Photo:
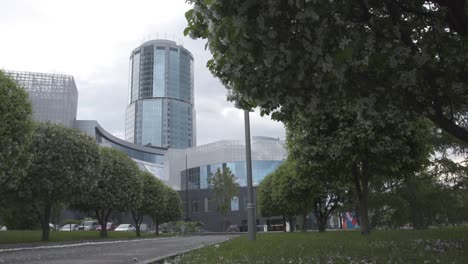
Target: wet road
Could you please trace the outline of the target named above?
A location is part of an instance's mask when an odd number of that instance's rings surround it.
[[[47,246],[31,247],[24,246],[20,248],[16,248],[0,249],[0,264],[13,263],[44,264],[56,264],[61,263],[74,264],[95,263],[99,264],[108,263],[149,263],[163,258],[182,253],[205,246],[222,242],[234,237],[231,235],[208,235],[202,236],[174,237],[134,240],[106,241]]]

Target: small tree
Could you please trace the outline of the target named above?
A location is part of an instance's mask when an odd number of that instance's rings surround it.
[[[218,206],[218,210],[224,218],[224,222],[223,231],[226,227],[227,221],[226,217],[230,210],[231,201],[234,196],[238,195],[239,191],[239,185],[235,176],[227,166],[222,172],[218,167],[216,172],[210,180],[210,183],[213,189],[215,197],[217,201]]]
[[[73,206],[77,208],[86,211],[94,211],[101,227],[100,237],[107,237],[107,222],[112,212],[119,211],[129,211],[139,207],[141,202],[142,184],[139,174],[139,169],[135,162],[124,153],[120,151],[110,148],[104,147],[100,149],[101,159],[101,163],[99,172],[96,178],[97,184],[90,189],[85,197]]]
[[[182,202],[178,193],[171,188],[167,186],[164,186],[165,188],[164,205],[163,218],[163,222],[170,222],[179,220],[182,216]]]
[[[135,209],[131,210],[133,220],[135,224],[137,237],[141,237],[140,230],[140,226],[144,215],[148,215],[152,217],[153,221],[160,218],[157,216],[163,211],[165,203],[164,202],[164,184],[158,179],[154,177],[151,173],[144,171],[139,173],[143,184],[142,189],[142,199],[139,207]],[[156,232],[158,232],[158,225],[156,225]]]
[[[52,208],[56,205],[62,203],[67,203],[87,197],[89,190],[95,186],[99,163],[100,160],[98,147],[94,139],[79,131],[50,123],[39,123],[35,132],[31,149],[33,155],[32,162],[27,175],[22,179],[22,183],[20,191],[22,196],[26,199],[30,201],[41,223],[42,231],[42,240],[45,241],[49,239],[49,225]]]
[[[152,184],[151,191],[153,198],[149,201],[147,209],[148,215],[150,215],[156,228],[155,233],[157,236],[159,233],[159,225],[166,222],[175,221],[181,218],[182,212],[182,204],[178,193],[162,183],[159,179],[155,179]]]
[[[297,204],[288,200],[286,196],[287,180],[285,174],[283,163],[279,168],[272,173],[266,176],[262,181],[259,186],[257,190],[258,196],[258,201],[260,209],[262,216],[267,217],[275,216],[280,215],[283,219],[283,231],[286,231],[286,220],[292,222],[292,218],[297,214],[299,210]]]
[[[32,112],[32,108],[26,91],[7,76],[0,70],[0,146],[0,195],[5,194],[8,189],[12,189],[20,178],[26,173],[31,157],[29,149],[32,138],[33,131]]]

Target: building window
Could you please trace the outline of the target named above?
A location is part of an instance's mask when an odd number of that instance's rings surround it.
[[[192,203],[192,211],[193,213],[197,213],[198,211],[198,200],[193,200]]]

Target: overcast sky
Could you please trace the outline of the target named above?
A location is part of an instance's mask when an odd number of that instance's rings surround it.
[[[195,106],[197,113],[197,141],[198,145],[224,139],[244,139],[243,112],[235,108],[233,104],[226,101],[226,88],[204,67],[211,54],[204,50],[205,41],[185,38],[182,33],[186,25],[184,14],[191,7],[182,0],[38,0],[0,0],[0,68],[11,70],[69,74],[74,76],[79,91],[78,108],[78,119],[96,119],[106,130],[123,139],[125,130],[125,111],[128,100],[128,63],[130,52],[145,40],[156,37],[174,39],[193,53],[195,61]],[[283,125],[257,113],[251,113],[251,136],[261,135],[284,139],[285,133]]]

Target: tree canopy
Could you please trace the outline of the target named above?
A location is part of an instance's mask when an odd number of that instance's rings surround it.
[[[349,102],[345,105],[331,104],[321,107],[320,110],[305,117],[298,114],[294,120],[287,123],[287,130],[288,150],[291,157],[311,171],[311,177],[315,177],[317,181],[332,186],[343,186],[352,184],[359,203],[359,212],[361,229],[366,235],[370,230],[368,215],[368,197],[372,184],[384,184],[388,181],[395,179],[403,179],[422,170],[427,163],[432,150],[430,140],[432,133],[431,128],[425,120],[421,120],[413,116],[402,115],[397,111],[387,111],[378,113],[359,103]]]
[[[94,212],[101,226],[101,236],[107,236],[107,230],[106,228],[109,216],[112,212],[129,211],[138,208],[141,202],[142,180],[141,182],[140,171],[136,163],[124,153],[118,150],[106,147],[100,147],[100,153],[101,161],[98,174],[95,177],[96,184],[89,189],[86,195],[81,197],[81,199],[76,201],[74,207],[84,211],[90,211]]]
[[[395,108],[402,112],[413,112],[428,118],[444,130],[468,144],[468,44],[468,8],[465,0],[445,0],[413,1],[389,0],[350,1],[340,0],[335,1],[301,0],[289,1],[273,0],[267,1],[245,0],[230,1],[214,0],[190,0],[194,7],[185,14],[189,24],[184,33],[194,38],[204,38],[213,56],[207,65],[213,74],[218,77],[229,90],[229,98],[245,109],[259,106],[264,114],[274,112],[274,117],[283,119],[295,112],[313,113],[319,104],[356,99],[366,102],[373,108]]]
[[[142,177],[143,188],[142,189],[142,198],[141,203],[139,207],[132,210],[132,215],[134,219],[137,230],[137,236],[139,236],[139,226],[145,214],[151,217],[155,223],[156,227],[156,233],[158,233],[158,228],[159,224],[163,217],[166,204],[165,202],[166,190],[163,182],[153,176],[151,173],[142,171],[139,176]]]
[[[59,203],[70,203],[77,200],[83,199],[90,195],[90,190],[96,186],[96,179],[98,174],[100,158],[98,147],[94,139],[79,131],[51,123],[38,123],[36,128],[31,147],[32,159],[31,165],[26,176],[22,178],[21,185],[19,189],[20,195],[31,203],[40,220],[43,232],[42,240],[48,240],[50,215],[52,207]]]
[[[32,139],[33,128],[32,113],[32,107],[26,91],[4,73],[0,70],[0,146],[0,194],[6,193],[7,188],[12,189],[16,184],[21,176],[25,174],[29,165],[30,159],[30,151],[28,149]]]

